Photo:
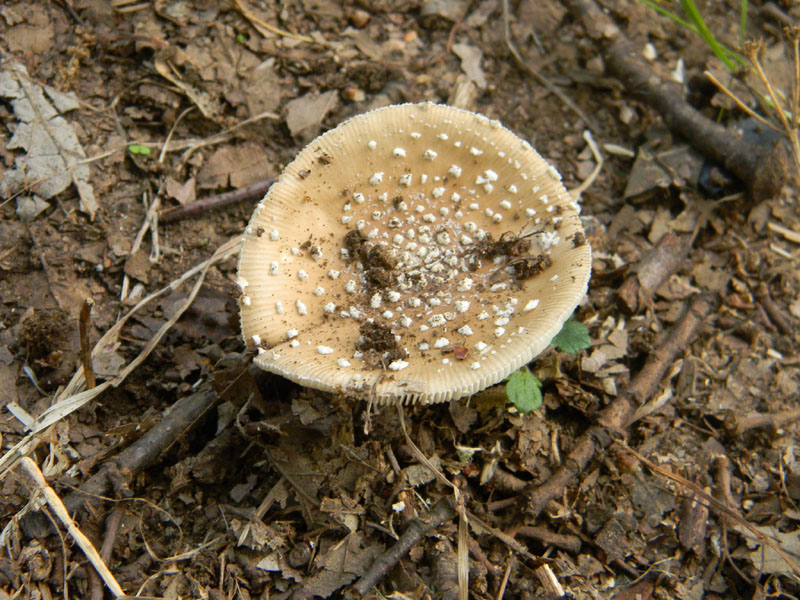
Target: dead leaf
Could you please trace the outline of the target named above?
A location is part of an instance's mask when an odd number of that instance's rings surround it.
[[[182,206],[195,201],[196,197],[196,179],[192,176],[183,183],[179,182],[172,177],[168,177],[166,181],[166,191],[168,195],[178,201]]]
[[[237,146],[225,146],[214,152],[198,173],[197,180],[200,188],[218,188],[230,186],[235,188],[239,188],[247,186],[274,175],[274,168],[267,159],[267,155],[262,146],[254,142],[247,142]]]
[[[434,473],[425,465],[421,464],[414,464],[405,469],[406,478],[409,485],[413,487],[417,487],[433,480],[435,477]],[[441,460],[439,456],[435,455],[428,459],[435,469],[439,469],[441,465]]]
[[[331,90],[321,94],[310,93],[290,101],[287,105],[286,123],[293,138],[299,141],[309,140],[315,137],[319,132],[322,120],[337,106],[338,96],[336,91]]]
[[[486,79],[480,64],[482,57],[482,51],[478,48],[469,44],[457,43],[452,46],[453,53],[460,58],[461,64],[461,69],[479,89],[486,89],[487,85]]]
[[[242,92],[251,116],[267,112],[275,112],[279,107],[281,100],[281,91],[280,80],[275,70],[275,58],[268,60],[249,71],[242,85]]]
[[[741,534],[749,539],[748,544],[753,549],[750,554],[753,566],[761,572],[769,574],[778,574],[791,575],[795,574],[792,567],[778,552],[768,545],[762,545],[751,538],[752,534],[743,527],[737,527]],[[800,561],[800,529],[789,532],[781,532],[777,528],[769,526],[755,526],[766,536],[772,538],[776,545],[792,560],[796,562]]]
[[[663,236],[671,231],[670,224],[672,218],[669,210],[665,208],[659,208],[655,215],[648,235],[648,239],[652,244],[656,244]]]
[[[8,170],[0,184],[0,194],[7,196],[31,186],[39,196],[46,200],[62,192],[71,182],[76,186],[80,199],[80,207],[93,221],[98,208],[92,187],[88,182],[89,166],[82,162],[86,155],[72,127],[60,114],[78,108],[79,104],[74,95],[65,94],[31,80],[24,65],[10,62],[0,74],[0,96],[10,99],[15,115],[20,120],[7,146],[8,150],[21,149],[26,153],[15,158],[15,168]]]
[[[602,348],[597,348],[588,356],[582,357],[581,366],[584,371],[591,373],[595,373],[608,362],[609,358],[606,354],[607,348],[611,348],[610,346]]]
[[[651,144],[640,147],[627,183],[623,196],[626,199],[650,192],[657,188],[665,188],[675,183],[687,182],[692,185],[696,183],[703,161],[702,156],[683,143],[658,153]]]
[[[96,375],[105,378],[117,377],[126,363],[126,359],[114,351],[103,351],[93,358],[93,367]]]
[[[694,266],[692,270],[692,274],[697,285],[709,291],[723,292],[730,278],[730,274],[723,269],[715,267],[707,261],[705,261]]]
[[[25,23],[19,24],[9,28],[4,35],[11,53],[17,53],[35,57],[39,57],[49,52],[53,49],[55,33],[52,21],[43,6],[32,3],[27,6],[22,5]]]
[[[478,413],[476,409],[462,402],[454,402],[449,403],[449,411],[455,425],[458,430],[463,433],[467,433],[470,429],[477,419]]]
[[[326,551],[322,551],[315,561],[315,565],[322,568],[308,579],[303,587],[303,591],[308,594],[328,599],[337,589],[354,581],[356,577],[365,573],[379,551],[377,546],[365,546],[363,537],[358,531],[349,534],[339,542]]]
[[[18,196],[17,201],[16,214],[21,221],[27,222],[35,220],[40,214],[49,208],[50,204],[35,194],[31,196]]]
[[[127,259],[124,266],[124,270],[127,275],[146,284],[149,283],[149,272],[152,265],[151,265],[148,254],[146,251],[140,249]]]

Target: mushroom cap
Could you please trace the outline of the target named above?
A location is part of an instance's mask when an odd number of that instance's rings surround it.
[[[425,103],[389,106],[356,116],[312,141],[285,170],[255,210],[246,230],[239,265],[241,324],[246,345],[259,351],[254,361],[261,367],[308,387],[347,394],[379,402],[441,402],[470,395],[500,381],[545,349],[585,295],[591,270],[591,252],[578,217],[580,209],[562,185],[560,176],[530,145],[492,119],[454,107]]]

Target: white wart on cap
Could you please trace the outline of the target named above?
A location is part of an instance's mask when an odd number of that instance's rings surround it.
[[[257,365],[311,388],[351,394],[381,402],[440,402],[469,395],[498,382],[545,349],[586,293],[592,262],[575,204],[561,183],[559,174],[528,144],[493,120],[461,109],[433,104],[409,104],[385,107],[353,118],[311,142],[293,161],[257,207],[246,230],[239,266],[241,325],[247,346],[258,348]]]

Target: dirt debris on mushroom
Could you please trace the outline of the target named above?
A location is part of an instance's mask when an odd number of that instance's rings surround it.
[[[579,219],[580,208],[563,187],[559,174],[528,144],[497,122],[462,109],[426,103],[390,106],[356,116],[311,142],[287,168],[257,207],[245,232],[239,267],[241,325],[247,346],[257,349],[257,365],[311,388],[345,393],[379,402],[440,402],[467,396],[498,382],[544,350],[586,293],[592,258]]]

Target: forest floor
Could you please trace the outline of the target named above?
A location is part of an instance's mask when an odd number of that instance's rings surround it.
[[[0,598],[110,598],[96,564],[130,596],[216,599],[344,597],[458,598],[459,522],[467,515],[469,587],[472,598],[790,598],[800,596],[800,406],[800,221],[797,185],[757,200],[733,177],[686,145],[698,132],[670,133],[658,112],[606,71],[604,55],[567,2],[551,0],[301,0],[11,1],[0,5],[0,490]],[[530,365],[543,384],[543,407],[524,416],[511,408],[500,385],[465,401],[404,408],[410,439],[460,491],[456,507],[452,489],[417,460],[392,407],[374,407],[365,433],[367,403],[309,390],[249,366],[238,324],[235,246],[262,191],[223,207],[176,213],[173,209],[274,178],[310,139],[356,114],[388,104],[425,101],[456,104],[498,120],[529,142],[561,172],[568,190],[588,179],[597,163],[583,133],[589,129],[605,161],[582,197],[582,218],[594,255],[589,294],[575,314],[590,332],[591,347],[573,356],[550,348]],[[635,0],[605,2],[607,13],[656,75],[679,82],[696,111],[733,128],[747,117],[719,91],[702,83],[705,69],[727,83],[731,77],[699,36]],[[781,27],[800,22],[800,7],[789,2],[750,2],[747,36],[764,40],[764,62],[777,86],[791,95],[793,62]],[[730,48],[738,48],[739,1],[697,2],[711,31]],[[91,562],[54,510],[59,497],[97,552]],[[87,388],[81,364],[81,339],[94,347],[95,385]],[[513,60],[511,40],[528,68]]]

